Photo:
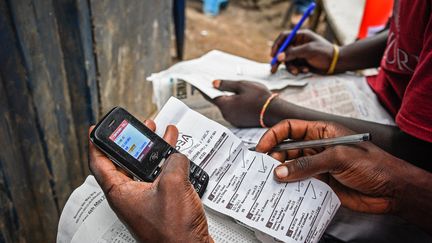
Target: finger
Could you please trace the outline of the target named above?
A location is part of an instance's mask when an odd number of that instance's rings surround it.
[[[308,178],[313,176],[331,171],[335,167],[336,161],[337,161],[332,148],[330,148],[316,155],[300,157],[294,160],[288,161],[276,167],[274,171],[274,175],[276,180],[283,182],[289,182],[296,181]]]
[[[285,40],[289,33],[290,32],[283,32],[281,33],[280,33],[273,43],[271,50],[271,57],[274,57],[276,54],[278,50]]]
[[[269,152],[272,148],[286,139],[289,138],[296,140],[303,140],[306,135],[308,135],[309,127],[314,127],[312,128],[318,130],[321,128],[319,127],[320,123],[310,121],[294,120],[288,119],[280,122],[271,128],[267,130],[265,134],[261,138],[259,142],[256,147],[257,152],[265,152],[263,153]],[[318,139],[322,137],[310,138],[313,139]],[[326,123],[322,123],[323,128]]]
[[[269,154],[271,155],[270,156],[275,159],[281,162],[285,162],[286,158],[286,153],[284,152],[273,152]]]
[[[110,191],[115,185],[119,185],[125,182],[133,180],[121,172],[120,172],[110,159],[98,149],[95,146],[90,140],[89,143],[89,165],[90,169],[103,190],[108,195]],[[95,126],[91,126],[89,130],[89,135],[94,128]]]
[[[225,105],[228,104],[232,104],[234,97],[235,96],[220,96],[213,99],[213,103],[220,108],[221,108]],[[222,108],[221,110],[223,110]]]
[[[291,74],[296,75],[299,73],[299,69],[294,65],[291,64],[287,65],[287,69]]]
[[[279,61],[282,62],[288,62],[292,61],[296,59],[305,59],[309,57],[312,50],[312,47],[310,43],[298,46],[291,46],[286,49],[284,53],[285,54],[281,56]]]
[[[144,125],[148,128],[154,132],[156,129],[156,125],[153,120],[149,119],[145,120],[144,121]]]
[[[299,67],[299,68],[302,73],[309,73],[310,71],[310,69],[306,66],[303,66]]]
[[[163,135],[163,139],[169,144],[173,147],[175,147],[178,138],[179,132],[175,125],[168,125],[165,131],[165,134]]]
[[[287,150],[286,153],[287,160],[291,160],[302,156],[303,154],[301,149],[295,149],[291,150]]]
[[[189,176],[189,161],[186,156],[179,153],[175,153],[170,155],[166,161],[159,178],[158,184],[158,188],[162,191],[168,193],[173,191],[182,192],[185,188],[190,187]]]
[[[237,81],[218,80],[214,80],[213,83],[213,87],[221,91],[226,91],[235,93],[239,93],[241,90],[241,83]]]
[[[117,170],[124,175],[130,178],[132,178],[132,175],[131,175],[126,171],[120,167],[117,167]]]
[[[276,64],[271,66],[271,72],[272,74],[276,73],[279,67],[280,63],[281,62],[276,62]]]

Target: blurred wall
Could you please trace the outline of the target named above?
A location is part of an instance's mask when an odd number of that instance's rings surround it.
[[[55,242],[58,218],[69,195],[83,180],[89,172],[87,166],[87,128],[114,105],[121,105],[139,117],[146,117],[156,109],[151,101],[151,86],[144,79],[151,73],[166,68],[170,62],[171,0],[131,0],[125,1],[107,0],[103,1],[89,0],[0,0],[0,242]]]

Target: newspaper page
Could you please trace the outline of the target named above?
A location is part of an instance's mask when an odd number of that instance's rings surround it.
[[[118,218],[112,210],[106,200],[102,190],[97,183],[93,176],[88,176],[84,183],[73,192],[67,202],[62,213],[58,227],[57,242],[62,243],[70,242],[83,243],[135,243],[136,241],[122,222]],[[205,210],[210,234],[215,241],[224,243],[235,242],[257,243],[261,242],[255,237],[254,232],[238,224],[230,218],[222,215],[206,207]]]
[[[332,114],[366,120],[389,125],[395,125],[394,120],[388,112],[383,108],[378,99],[367,83],[365,77],[352,74],[341,74],[329,76],[315,76],[307,78],[308,82],[307,86],[300,89],[288,88],[281,91],[280,96],[284,99],[297,105]]]
[[[247,226],[265,233],[284,242],[317,242],[340,205],[340,201],[328,185],[314,178],[294,183],[278,183],[273,178],[273,169],[280,163],[269,156],[248,150],[246,146],[230,130],[190,109],[176,98],[171,98],[156,117],[155,121],[158,126],[156,133],[162,135],[166,126],[170,124],[176,125],[180,133],[176,149],[203,168],[210,176],[209,184],[202,200],[207,207],[231,217]]]

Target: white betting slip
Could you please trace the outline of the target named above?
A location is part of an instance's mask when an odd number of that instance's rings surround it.
[[[248,150],[242,141],[233,134],[230,130],[190,109],[176,98],[170,98],[154,121],[158,124],[157,133],[162,135],[167,125],[176,125],[180,133],[177,145],[178,150],[204,169],[210,176],[209,184],[202,200],[207,207],[231,217],[247,226],[260,231],[285,242],[317,242],[340,205],[340,201],[328,185],[314,178],[292,183],[278,183],[273,178],[273,169],[280,163],[269,156]]]

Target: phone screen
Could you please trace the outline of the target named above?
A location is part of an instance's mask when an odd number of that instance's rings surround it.
[[[137,160],[142,161],[142,160],[150,150],[153,145],[152,141],[133,126],[126,120],[123,120],[121,123],[109,137],[112,141]]]

